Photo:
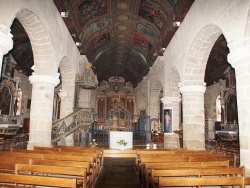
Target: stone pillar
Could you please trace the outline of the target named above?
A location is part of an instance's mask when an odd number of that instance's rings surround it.
[[[180,102],[180,97],[163,97],[165,98],[161,98],[161,100],[163,104],[164,109],[173,109],[172,120],[172,130],[179,130],[179,126],[180,122],[179,123],[180,117],[179,119],[180,112],[179,114]],[[164,148],[179,148],[180,146],[179,139],[179,135],[174,133],[172,134],[164,134]],[[162,130],[164,130],[164,126],[163,124]],[[163,117],[164,119],[164,114]],[[164,120],[163,123],[164,125]]]
[[[13,47],[13,42],[12,38],[13,36],[10,32],[10,30],[6,25],[2,24],[0,24],[0,73],[1,73],[3,57],[3,55],[7,54]]]
[[[30,112],[30,125],[29,136],[28,149],[33,149],[34,146],[45,146],[50,147],[51,145],[52,117],[53,113],[53,108],[54,90],[55,86],[59,84],[60,81],[58,77],[54,77],[45,75],[33,75],[29,77],[29,80],[32,85],[31,111]]]
[[[250,66],[250,45],[242,47],[238,47],[233,49],[231,48],[234,47],[229,45],[230,49],[230,52],[228,56],[228,61],[235,69],[237,98],[239,129],[240,154],[240,166],[246,166],[249,172],[250,170],[250,157],[249,159],[250,151],[250,117],[250,94],[249,96],[250,90],[250,83],[249,85],[250,76],[249,72]]]
[[[61,101],[60,116],[61,118],[66,116],[71,113],[72,113],[73,109],[73,104],[70,103],[70,99],[69,101],[68,96],[69,98],[68,93],[69,92],[62,90],[58,93],[59,98],[60,96]],[[65,141],[67,146],[73,146],[74,144],[74,134],[70,134],[70,135],[66,137]],[[71,102],[73,103],[73,101]]]
[[[215,139],[215,133],[214,128],[215,124],[214,119],[212,119],[208,118],[207,120],[206,118],[207,126],[207,138],[210,139]]]
[[[183,147],[189,149],[197,150],[201,150],[205,149],[205,124],[204,103],[204,95],[206,87],[204,86],[182,86],[184,87],[180,87],[180,92],[182,93],[183,115]]]

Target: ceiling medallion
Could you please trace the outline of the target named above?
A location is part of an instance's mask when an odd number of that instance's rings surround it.
[[[127,21],[128,20],[128,16],[126,15],[119,15],[117,19],[120,21]]]
[[[119,2],[121,3],[117,3],[116,7],[121,10],[127,10],[129,8],[128,4],[124,2]]]
[[[123,25],[118,25],[117,28],[118,30],[123,31],[127,29],[127,26]]]

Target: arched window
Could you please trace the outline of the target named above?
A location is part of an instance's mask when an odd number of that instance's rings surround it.
[[[221,102],[220,93],[216,98],[216,121],[221,121]]]

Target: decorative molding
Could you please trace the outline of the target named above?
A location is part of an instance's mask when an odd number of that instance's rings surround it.
[[[179,87],[179,89],[182,94],[189,93],[205,93],[206,90],[206,86],[201,86],[197,85],[199,86],[185,86]]]
[[[55,86],[56,86],[60,83],[60,79],[57,77],[50,76],[46,75],[31,75],[29,78],[29,80],[31,84],[38,83],[46,83],[51,84]]]

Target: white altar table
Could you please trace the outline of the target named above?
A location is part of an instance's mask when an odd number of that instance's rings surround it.
[[[122,139],[127,142],[127,146],[126,144],[125,149],[132,149],[133,147],[133,132],[117,131],[110,131],[110,148],[115,149],[120,149],[120,145],[116,142]]]

